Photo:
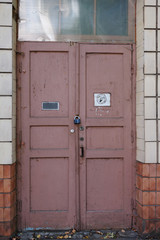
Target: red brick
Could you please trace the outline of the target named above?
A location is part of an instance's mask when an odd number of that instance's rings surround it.
[[[10,192],[11,192],[11,179],[4,179],[4,191],[5,193]]]
[[[137,161],[136,168],[136,172],[138,175],[142,175],[143,165],[142,163],[138,162]]]
[[[149,186],[149,178],[143,178],[142,181],[143,181],[142,190],[148,191],[149,189],[150,191]]]
[[[0,179],[0,193],[3,193],[4,190],[3,185],[3,179]]]
[[[144,192],[142,193],[143,197],[143,205],[149,205],[149,192]]]
[[[3,165],[0,165],[0,178],[3,178]]]
[[[157,164],[149,164],[149,167],[150,177],[156,177],[157,173],[156,170],[157,172]]]
[[[149,181],[149,190],[151,191],[155,191],[156,189],[156,179],[154,178],[150,178]]]
[[[156,193],[154,192],[150,192],[149,195],[149,205],[155,205],[156,203]]]
[[[157,177],[160,177],[160,164],[157,164]]]
[[[4,236],[10,236],[13,232],[11,222],[5,222],[4,225]]]
[[[3,222],[3,208],[0,208],[0,222]]]
[[[147,191],[155,191],[156,189],[156,182],[155,178],[144,178],[142,179],[143,181],[143,185],[142,190]]]
[[[142,189],[143,183],[143,178],[139,176],[137,176],[136,179],[136,187],[140,189]]]
[[[3,174],[4,178],[11,178],[11,165],[4,165],[4,167]]]
[[[160,206],[157,206],[156,209],[156,218],[160,219]]]
[[[11,217],[11,208],[4,208],[4,221],[11,221],[12,220]]]
[[[159,233],[160,233],[160,221],[156,222],[156,232]]]
[[[149,164],[143,164],[143,168],[142,175],[144,177],[149,177],[150,175],[150,171]]]
[[[0,223],[0,235],[3,236],[4,234],[4,223]]]
[[[2,194],[0,194],[0,207],[4,207],[4,195]]]
[[[11,205],[11,193],[6,193],[8,194],[4,194],[4,207],[10,207]]]
[[[15,163],[11,165],[11,177],[14,177],[16,174],[16,163]]]
[[[160,191],[160,178],[157,178],[157,191]]]
[[[137,210],[137,215],[142,218],[143,216],[143,211],[142,207],[138,202],[136,206]]]
[[[143,202],[143,192],[141,190],[137,189],[136,190],[136,200],[140,203],[142,204]]]
[[[157,202],[156,202],[159,206],[160,204],[160,192],[157,192]]]

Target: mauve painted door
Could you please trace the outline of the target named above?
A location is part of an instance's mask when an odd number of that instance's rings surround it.
[[[131,227],[132,211],[131,201],[133,194],[133,188],[132,184],[133,170],[132,154],[133,146],[131,135],[132,129],[132,109],[133,111],[131,85],[132,87],[131,68],[131,59],[132,51],[130,45],[93,45],[81,44],[80,49],[80,114],[82,121],[81,123],[85,130],[79,131],[80,138],[85,140],[80,142],[80,152],[84,147],[84,157],[80,157],[80,199],[81,229],[100,229],[108,227]],[[103,106],[105,95],[107,100],[106,104],[111,106]],[[100,101],[96,98],[98,95],[103,98]]]
[[[21,107],[20,111],[21,115],[21,126],[22,136],[20,168],[19,176],[21,175],[19,182],[19,195],[22,201],[22,208],[20,213],[19,224],[19,229],[46,228],[59,229],[72,228],[75,226],[76,216],[75,210],[76,206],[75,201],[75,162],[76,158],[75,151],[75,143],[76,133],[71,133],[70,130],[74,129],[73,118],[75,111],[75,47],[70,46],[70,44],[60,43],[27,43],[20,43],[20,48],[24,53],[19,60],[21,68],[19,76],[21,85],[20,88]],[[42,102],[55,102],[59,103],[59,110],[42,110]]]
[[[133,176],[133,154],[132,131],[134,127],[132,119],[133,109],[131,68],[132,50],[131,45],[91,44],[49,43],[27,43],[20,43],[20,51],[24,52],[19,58],[19,86],[18,86],[20,106],[19,113],[19,130],[22,134],[19,158],[19,164],[18,196],[22,201],[22,205],[19,209],[19,216],[18,221],[19,229],[30,228],[41,228],[64,229],[70,228],[89,229],[99,229],[111,227],[130,227],[132,218]],[[42,102],[59,102],[59,110],[42,110]],[[81,116],[81,125],[74,125],[73,120],[76,114]]]

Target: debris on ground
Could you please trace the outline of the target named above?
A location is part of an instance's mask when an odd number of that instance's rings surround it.
[[[160,236],[156,236],[156,239],[152,236],[140,236],[135,229],[123,229],[119,230],[107,229],[96,230],[84,231],[78,231],[75,229],[70,229],[72,230],[62,231],[32,231],[20,232],[15,235],[10,239],[13,240],[46,240],[63,239],[84,240],[82,239],[91,240],[97,240],[95,239],[102,240],[110,239],[125,240],[141,240],[145,239],[160,240]]]

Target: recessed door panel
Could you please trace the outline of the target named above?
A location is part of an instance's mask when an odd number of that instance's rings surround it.
[[[69,99],[68,100],[69,92],[69,52],[55,51],[30,51],[30,106],[31,116],[34,117],[68,117]],[[41,106],[45,102],[57,102],[59,105],[59,109],[51,109],[47,111]]]

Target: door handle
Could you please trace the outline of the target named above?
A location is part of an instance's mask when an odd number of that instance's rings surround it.
[[[84,155],[84,147],[82,145],[80,148],[80,157],[82,157],[83,159]]]

